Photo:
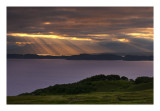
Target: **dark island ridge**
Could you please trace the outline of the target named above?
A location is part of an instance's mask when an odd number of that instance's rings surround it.
[[[122,56],[114,54],[82,54],[78,55],[66,56],[53,56],[49,55],[43,56],[35,54],[7,54],[7,59],[59,59],[74,60],[118,60],[133,61],[151,61],[153,60],[153,56],[151,55],[152,56],[136,55],[128,55]]]

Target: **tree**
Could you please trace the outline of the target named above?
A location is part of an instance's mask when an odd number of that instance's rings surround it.
[[[113,75],[108,75],[106,76],[106,80],[120,80],[120,76],[119,75],[115,75],[111,74]]]
[[[123,77],[122,75],[121,80],[125,80],[128,81],[128,78],[124,76]]]
[[[137,77],[135,81],[136,84],[143,83],[153,82],[153,77],[148,77],[145,76],[141,77]]]

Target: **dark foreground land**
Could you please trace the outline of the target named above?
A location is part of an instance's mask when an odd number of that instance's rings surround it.
[[[129,81],[127,77],[121,77],[117,75],[107,75],[109,76],[101,75],[96,75],[85,79],[75,83],[56,85],[41,89],[36,90],[30,93],[24,93],[17,96],[8,96],[7,99],[7,104],[153,104],[153,78],[151,77],[139,77],[134,80],[130,80]]]

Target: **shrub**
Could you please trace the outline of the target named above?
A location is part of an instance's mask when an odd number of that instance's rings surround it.
[[[129,79],[130,82],[136,82],[132,79]]]

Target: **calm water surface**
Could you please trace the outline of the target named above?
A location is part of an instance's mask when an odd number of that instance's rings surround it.
[[[153,61],[106,61],[108,60],[103,61],[89,60],[90,61],[82,60],[73,60],[53,59],[8,59],[7,62],[7,95],[10,96],[14,96],[18,94],[26,92],[30,92],[36,89],[41,88],[47,87],[51,85],[58,84],[69,83],[76,82],[87,77],[89,77],[98,74],[103,74],[107,75],[112,74],[118,74],[121,76],[126,76],[130,78],[134,79],[139,76],[153,76]]]

